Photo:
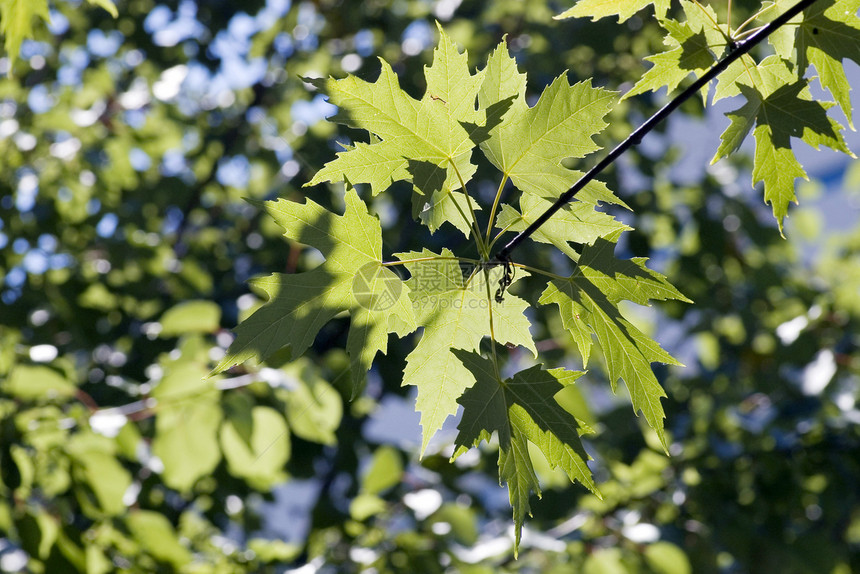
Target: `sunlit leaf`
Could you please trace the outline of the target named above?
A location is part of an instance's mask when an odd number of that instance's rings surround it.
[[[577,272],[565,280],[552,279],[541,297],[540,304],[554,303],[558,305],[563,325],[572,335],[583,358],[583,366],[588,363],[594,333],[605,357],[609,380],[614,389],[619,378],[623,379],[630,393],[634,411],[641,411],[649,424],[658,434],[663,447],[667,448],[663,427],[664,412],[660,400],[666,396],[651,369],[651,363],[680,364],[654,341],[645,335],[624,317],[617,305],[624,300],[646,305],[649,300],[664,300],[673,299],[689,301],[661,275],[646,268],[642,258],[625,261],[613,258],[614,245],[606,240],[598,240],[594,246],[585,246],[580,258]]]
[[[536,366],[503,380],[492,362],[474,353],[458,350],[453,353],[475,377],[477,382],[458,399],[464,410],[456,443],[458,448],[455,457],[483,441],[489,441],[493,432],[498,434],[500,481],[507,483],[516,526],[516,545],[519,545],[521,528],[526,514],[530,514],[529,495],[534,492],[540,495],[540,487],[530,458],[526,440],[539,448],[552,468],[559,467],[566,472],[571,481],[577,480],[596,493],[596,488],[586,463],[589,458],[580,442],[581,424],[555,401],[554,396],[566,386],[572,384],[582,373],[561,369],[545,370]]]
[[[459,53],[455,45],[440,28],[440,41],[434,53],[433,64],[425,69],[427,88],[423,97],[418,101],[401,90],[397,77],[387,62],[382,59],[379,79],[371,83],[353,76],[340,80],[314,80],[315,84],[328,94],[330,102],[342,108],[333,120],[353,127],[366,130],[379,139],[369,144],[359,142],[322,168],[307,185],[328,181],[347,181],[353,184],[368,183],[374,195],[380,193],[396,181],[407,180],[413,183],[423,218],[433,231],[447,220],[469,236],[470,224],[458,210],[456,218],[445,219],[457,210],[451,195],[473,176],[475,168],[470,162],[475,136],[486,121],[485,112],[476,110],[475,99],[484,73],[471,74],[468,69],[467,55]]]
[[[178,568],[188,563],[192,560],[191,552],[181,543],[175,530],[166,517],[157,512],[142,510],[133,510],[125,519],[126,526],[145,550],[157,559]]]
[[[290,435],[283,416],[269,407],[258,406],[252,409],[252,432],[250,444],[241,437],[240,431],[232,420],[225,421],[220,430],[220,442],[230,473],[246,480],[259,490],[269,490],[272,486],[286,479],[284,467],[290,456]]]
[[[808,177],[793,153],[791,138],[798,138],[817,149],[822,145],[852,155],[841,134],[843,127],[827,115],[827,110],[834,104],[814,100],[810,94],[806,80],[795,80],[793,74],[783,62],[773,56],[761,63],[755,76],[758,80],[755,86],[746,85],[740,76],[737,86],[747,101],[741,108],[726,115],[733,121],[721,137],[722,141],[713,161],[726,156],[737,149],[752,129],[756,142],[752,183],[764,182],[764,199],[770,203],[781,230],[790,202],[796,202],[794,181],[799,177]]]
[[[256,280],[254,284],[268,294],[270,301],[236,328],[236,340],[216,368],[216,373],[252,358],[262,360],[284,347],[289,347],[293,357],[298,357],[308,349],[321,328],[341,312],[349,311],[352,320],[346,347],[351,356],[354,393],[361,389],[366,375],[377,352],[386,352],[388,333],[395,332],[402,336],[414,330],[416,326],[408,295],[409,290],[396,275],[382,264],[381,228],[378,219],[370,214],[353,189],[346,193],[346,212],[340,217],[310,200],[304,203],[281,200],[264,204],[267,210],[284,230],[287,237],[319,249],[327,258],[323,264],[308,272],[297,274],[277,274]]]
[[[595,21],[601,18],[618,14],[618,22],[624,22],[638,12],[651,4],[655,6],[655,15],[659,18],[664,18],[670,5],[670,0],[578,0],[573,7],[554,17],[558,19],[577,17],[590,17]]]
[[[214,303],[209,301],[188,301],[175,306],[165,312],[161,318],[161,330],[160,335],[164,337],[171,337],[189,333],[212,333],[218,329],[222,310]]]
[[[419,324],[424,325],[424,332],[413,351],[408,355],[402,385],[416,385],[418,393],[416,408],[421,414],[423,433],[422,451],[426,448],[431,438],[442,426],[445,419],[457,411],[457,398],[474,383],[474,377],[453,354],[452,349],[478,350],[481,340],[489,334],[491,307],[496,341],[527,347],[536,356],[537,352],[529,330],[530,323],[523,313],[528,306],[527,302],[511,294],[501,304],[488,297],[488,282],[483,270],[477,268],[463,270],[447,249],[438,255],[426,249],[422,251],[396,254],[412,275],[407,283]],[[501,272],[500,268],[493,268],[489,276],[489,285],[493,290]]]

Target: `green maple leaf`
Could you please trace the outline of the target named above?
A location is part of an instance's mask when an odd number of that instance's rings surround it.
[[[799,70],[804,71],[810,63],[815,67],[822,86],[830,91],[848,119],[850,125],[853,129],[852,110],[850,99],[850,86],[842,64],[843,59],[850,59],[860,65],[860,18],[856,15],[860,9],[860,0],[819,0],[803,11],[803,19],[797,29],[796,46],[797,44]]]
[[[366,206],[351,188],[345,195],[345,215],[338,216],[310,200],[300,203],[284,200],[265,202],[265,208],[284,230],[286,237],[318,249],[326,258],[323,264],[308,272],[296,274],[275,274],[253,281],[253,285],[267,293],[270,300],[235,329],[236,339],[216,368],[216,373],[252,358],[262,360],[284,347],[289,347],[292,357],[299,357],[310,347],[320,329],[337,315],[345,311],[349,312],[351,323],[347,341],[347,350],[351,358],[354,394],[359,391],[377,352],[386,352],[388,334],[394,332],[403,337],[417,327],[408,294],[409,290],[397,276],[382,264],[381,228],[378,219],[368,213]]]
[[[797,62],[793,56],[795,45],[796,27],[803,21],[803,13],[797,15],[790,20],[783,26],[773,31],[768,37],[768,43],[772,45],[776,53],[781,59]],[[762,1],[762,6],[757,19],[759,23],[764,24],[769,23],[793,6],[795,4],[790,0]]]
[[[664,412],[659,399],[666,396],[651,369],[651,363],[680,364],[657,344],[624,318],[618,307],[619,301],[626,300],[645,306],[649,300],[689,300],[668,283],[665,277],[645,267],[645,259],[618,260],[613,256],[614,244],[604,239],[598,239],[593,246],[585,246],[579,260],[576,272],[568,278],[552,280],[540,297],[539,304],[558,304],[563,326],[572,334],[583,358],[583,366],[587,365],[592,345],[592,333],[596,336],[605,357],[608,377],[614,391],[618,378],[623,379],[630,393],[634,411],[641,411],[666,448],[663,426]]]
[[[355,128],[366,130],[373,136],[371,143],[357,143],[328,163],[305,185],[348,180],[351,184],[368,183],[374,196],[383,191],[396,181],[411,181],[417,194],[416,203],[424,221],[434,231],[447,220],[467,235],[471,232],[469,221],[465,219],[465,195],[451,196],[470,179],[477,168],[469,162],[476,142],[487,129],[487,112],[475,108],[475,98],[483,80],[483,72],[470,74],[466,53],[461,53],[440,27],[440,40],[431,66],[425,67],[426,93],[417,101],[401,89],[396,75],[386,61],[382,60],[379,78],[372,83],[351,75],[343,79],[309,80],[322,89],[339,109],[333,120]],[[501,113],[490,121],[500,121]],[[460,210],[453,203],[459,200]]]
[[[457,349],[452,352],[467,370],[475,376],[475,383],[457,401],[464,407],[452,460],[482,441],[489,441],[494,432],[498,434],[500,482],[507,483],[514,516],[517,547],[526,514],[530,514],[529,496],[532,491],[540,495],[540,488],[528,451],[527,441],[538,447],[552,468],[561,467],[572,481],[578,481],[599,496],[597,489],[586,463],[590,458],[585,452],[580,439],[581,434],[590,430],[559,405],[554,398],[557,393],[580,377],[583,373],[561,369],[544,370],[538,364],[503,381],[493,362],[475,353]]]
[[[591,17],[593,21],[609,16],[618,15],[618,22],[622,23],[649,5],[654,4],[656,18],[664,19],[670,5],[670,0],[579,0],[573,7],[554,17],[556,19],[562,19],[576,17]]]
[[[50,21],[49,9],[47,0],[0,0],[0,31],[5,37],[4,49],[13,62],[18,56],[23,39],[33,37],[33,18],[37,17],[46,22]]]
[[[764,182],[764,200],[770,203],[781,232],[789,204],[796,201],[794,182],[797,177],[808,177],[791,150],[791,137],[799,138],[816,149],[823,145],[853,156],[841,134],[843,127],[827,115],[827,111],[834,103],[814,101],[809,91],[807,80],[797,80],[785,63],[776,56],[771,56],[761,63],[755,75],[759,80],[754,88],[740,82],[736,85],[747,101],[740,109],[727,113],[732,122],[721,137],[722,142],[715,155],[714,162],[738,149],[749,132],[753,131],[756,142],[752,183]]]
[[[424,333],[414,349],[408,356],[402,385],[415,385],[417,389],[416,411],[420,412],[423,432],[422,454],[432,437],[442,426],[445,419],[457,411],[457,400],[474,382],[474,377],[451,352],[456,348],[477,351],[483,338],[490,334],[490,309],[493,315],[493,331],[497,342],[525,346],[537,357],[537,351],[529,331],[530,323],[523,313],[529,306],[528,302],[508,293],[501,304],[487,295],[487,276],[483,269],[475,269],[466,278],[459,263],[446,248],[440,256],[426,249],[422,251],[395,254],[405,265],[411,276],[407,283],[417,322],[424,327]],[[489,271],[490,290],[495,291],[502,269],[497,266]]]
[[[443,223],[448,222],[456,227],[468,237],[472,230],[468,221],[464,216],[469,201],[463,191],[452,191],[446,182],[447,172],[432,163],[412,160],[408,160],[408,168],[416,188],[422,192],[413,194],[412,211],[413,218],[420,221],[429,228],[432,234],[439,229]],[[482,208],[473,202],[472,206],[477,212]],[[474,173],[474,166],[470,166],[469,177]]]
[[[687,17],[686,22],[679,22],[669,19],[661,21],[661,25],[667,30],[668,34],[664,41],[671,49],[665,52],[644,58],[654,64],[622,99],[649,91],[656,91],[665,86],[670,92],[676,89],[682,81],[692,73],[697,77],[702,76],[724,54],[727,43],[725,31],[716,27],[717,16],[711,7],[682,0],[681,4]],[[704,88],[701,95],[706,96],[707,92]]]
[[[761,73],[763,69],[769,66],[785,67],[779,58],[768,58],[758,65],[749,55],[745,55],[731,64],[718,76],[713,101],[715,102],[721,99],[741,94],[739,84],[758,85],[762,83]]]
[[[852,109],[850,99],[850,87],[842,63],[845,58],[860,64],[860,19],[857,15],[860,8],[860,0],[818,0],[771,35],[768,40],[781,58],[798,64],[798,71],[802,73],[811,65],[815,67],[821,85],[830,92],[845,114],[853,129]],[[772,20],[793,6],[794,2],[790,0],[778,0],[763,4],[764,8],[773,7],[763,13],[761,20],[765,22]]]
[[[617,237],[621,232],[631,228],[612,217],[593,209],[593,206],[579,202],[571,202],[551,216],[531,237],[535,241],[552,244],[575,261],[579,256],[569,243],[590,244],[601,237]],[[508,205],[503,205],[496,222],[496,227],[515,232],[522,231],[548,209],[553,204],[542,198],[531,195],[524,195],[519,198],[520,211]]]
[[[515,60],[511,58],[504,46],[500,45],[489,57],[482,86],[478,94],[479,107],[488,111],[510,101],[510,109],[505,112],[503,122],[482,134],[480,146],[488,160],[500,170],[520,190],[552,201],[570,188],[582,175],[580,171],[565,168],[561,162],[568,158],[581,158],[601,148],[591,138],[607,126],[603,119],[610,109],[615,97],[612,92],[592,87],[589,80],[570,86],[565,75],[559,76],[544,90],[535,106],[530,108],[525,101],[525,75],[518,73]],[[591,203],[601,201],[625,205],[601,183],[592,182],[578,194],[577,199]]]
[[[795,82],[796,78],[783,60],[773,56],[767,58],[757,65],[747,66],[745,71],[743,64],[738,67],[731,66],[723,74],[730,74],[723,83],[721,74],[721,82],[717,87],[717,92],[727,97],[741,94],[741,86],[760,86],[764,92],[769,93],[781,86]],[[756,95],[739,109],[726,114],[731,120],[730,125],[721,136],[722,142],[711,162],[712,164],[737,150],[754,125],[755,119],[761,108],[762,97]]]

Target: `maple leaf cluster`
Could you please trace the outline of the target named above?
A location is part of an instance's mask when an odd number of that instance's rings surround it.
[[[522,230],[583,175],[562,165],[563,160],[582,158],[600,149],[592,137],[607,126],[604,120],[616,96],[586,81],[571,85],[563,74],[547,86],[533,107],[526,103],[526,79],[503,44],[492,52],[484,69],[472,73],[463,54],[441,29],[432,64],[425,68],[426,93],[418,100],[403,91],[392,68],[383,60],[379,77],[372,83],[356,77],[312,80],[340,110],[333,120],[369,132],[370,142],[355,142],[323,167],[308,184],[345,183],[345,212],[338,216],[309,199],[303,203],[280,200],[263,204],[288,239],[319,249],[326,261],[307,273],[277,274],[254,281],[270,300],[236,329],[236,338],[217,370],[251,359],[264,360],[285,346],[294,358],[305,353],[324,324],[346,312],[351,320],[347,342],[355,394],[360,392],[376,354],[386,352],[389,335],[404,337],[422,328],[414,348],[408,355],[401,384],[415,386],[423,433],[422,452],[447,418],[462,410],[454,457],[495,435],[498,441],[500,480],[508,485],[518,543],[531,492],[541,493],[527,444],[537,447],[549,463],[597,494],[580,435],[591,430],[562,407],[555,396],[584,373],[537,364],[508,377],[496,346],[522,347],[539,359],[527,314],[529,302],[510,292],[494,297],[495,285],[509,272],[490,257],[492,247],[502,235]],[[569,205],[554,214],[530,239],[555,246],[570,258],[573,272],[565,276],[514,262],[516,274],[506,280],[516,288],[527,275],[546,281],[539,304],[555,305],[587,366],[595,337],[603,353],[606,374],[614,390],[619,379],[626,383],[634,410],[643,414],[666,448],[661,400],[665,395],[651,368],[651,362],[679,363],[625,318],[618,307],[624,300],[646,305],[650,299],[686,299],[659,274],[646,268],[644,259],[620,260],[614,256],[616,241],[629,227],[596,208],[601,204],[625,205],[604,184],[593,180]],[[479,259],[462,258],[447,248],[437,253],[424,247],[383,258],[381,227],[353,186],[367,186],[372,197],[387,191],[395,181],[411,182],[413,215],[432,232],[447,224],[475,242]],[[488,212],[467,189],[481,156],[499,171],[500,184],[484,230],[476,214]],[[500,202],[509,181],[516,203]]]

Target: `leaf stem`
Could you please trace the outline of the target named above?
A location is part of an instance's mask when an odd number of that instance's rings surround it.
[[[498,232],[494,238],[490,242],[488,246],[488,250],[491,251],[493,247],[503,234],[507,232],[518,220],[513,221]],[[522,218],[519,219],[522,220]]]
[[[494,330],[493,307],[493,299],[490,284],[490,267],[486,266],[483,267],[488,306],[488,311],[490,334],[491,340],[490,344],[492,353],[492,358],[496,376],[501,380],[497,353],[496,348],[496,339]]]
[[[762,9],[748,18],[735,29],[735,34],[740,33],[744,28],[767,12],[777,6],[776,1],[770,5]],[[738,35],[733,38],[738,39]]]
[[[535,273],[549,277],[553,279],[562,280],[567,280],[568,278],[556,274],[542,269],[514,262],[515,263],[511,263],[516,267],[524,269],[527,271]]]
[[[747,37],[757,32],[763,28],[765,26],[758,26],[760,27],[752,28],[742,33],[738,34],[734,37],[736,41]]]
[[[493,224],[502,193],[505,185],[508,180],[508,175],[504,173],[494,199],[490,214],[484,243],[488,245],[488,251],[492,249],[492,245],[495,241],[494,239],[492,243],[490,241],[490,236],[493,226]]]
[[[746,61],[745,61],[743,57],[739,60],[744,66],[746,72],[750,79],[753,86],[758,90],[758,86],[752,73]],[[750,57],[754,69],[756,66],[755,61]]]
[[[485,243],[478,224],[476,213],[472,204],[471,199],[466,189],[465,181],[455,163],[451,158],[448,159],[449,164],[453,167],[454,171],[457,176],[461,186],[462,191],[466,198],[467,204],[472,218],[471,222],[471,226],[475,235],[475,241],[479,251],[484,259],[489,258],[489,252]]]

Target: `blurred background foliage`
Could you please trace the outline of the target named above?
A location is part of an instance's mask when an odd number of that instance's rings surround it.
[[[303,198],[338,208],[343,189],[300,187],[355,134],[324,121],[334,110],[300,76],[376,76],[379,56],[391,62],[407,92],[420,96],[438,19],[477,67],[503,38],[530,78],[530,102],[560,72],[623,92],[645,71],[643,57],[662,49],[650,8],[624,23],[552,20],[569,2],[438,0],[181,2],[120,1],[117,19],[100,8],[72,0],[52,3],[49,25],[22,43],[19,59],[0,58],[0,570],[7,572],[319,572],[776,573],[847,574],[860,571],[860,250],[860,165],[819,151],[806,166],[819,179],[802,186],[783,241],[759,192],[748,188],[750,166],[743,154],[706,169],[725,118],[694,100],[606,175],[609,184],[635,211],[616,214],[637,229],[622,239],[623,256],[645,256],[695,303],[629,309],[636,321],[688,366],[656,369],[666,389],[671,458],[593,370],[559,400],[598,430],[587,440],[603,501],[544,467],[539,469],[545,491],[526,527],[518,561],[513,559],[508,494],[497,484],[493,451],[472,452],[449,465],[454,434],[442,432],[422,461],[417,458],[419,427],[400,373],[413,340],[392,341],[387,358],[378,361],[365,394],[350,403],[345,319],[326,326],[306,358],[282,357],[205,379],[232,339],[228,331],[262,302],[244,283],[257,274],[308,270],[319,263],[318,253],[284,241],[275,225],[244,199]],[[410,218],[409,194],[395,191],[367,201],[382,220],[389,254],[419,242],[434,247],[457,238],[443,229],[431,237]],[[550,363],[576,368],[581,359],[557,320],[536,306],[531,314],[540,348]],[[600,143],[613,146],[663,102],[664,93],[619,104]],[[518,252],[517,259],[551,266],[556,256],[547,246],[532,244]],[[498,183],[478,174],[478,192],[491,198]],[[735,2],[738,22],[755,3]]]

